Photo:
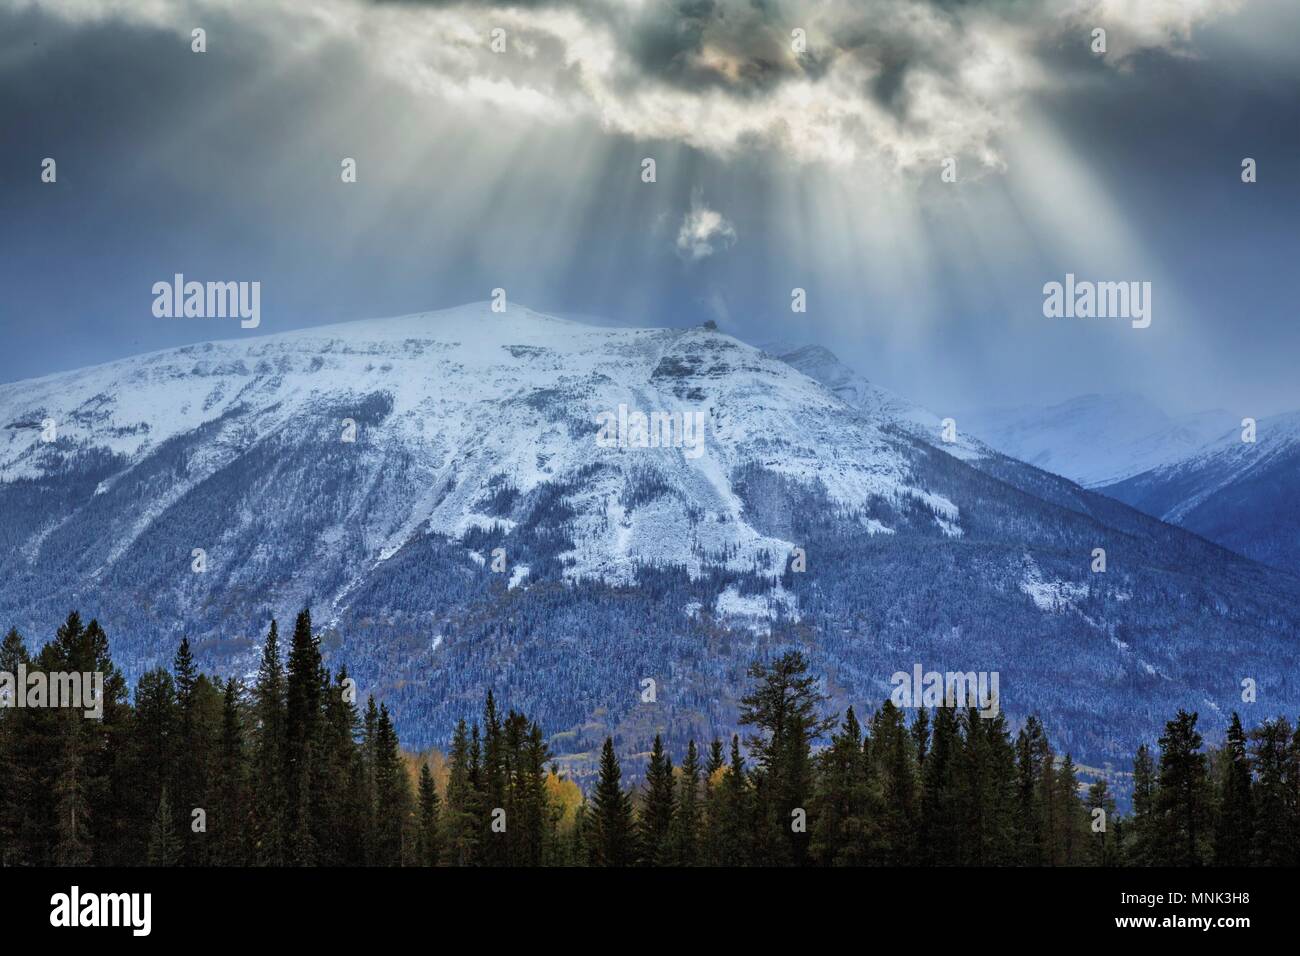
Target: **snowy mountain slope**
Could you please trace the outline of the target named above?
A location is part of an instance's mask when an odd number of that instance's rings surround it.
[[[1218,437],[1236,423],[1228,412],[1210,411],[1174,418],[1139,394],[1110,395],[1084,395],[1050,407],[970,410],[956,417],[969,432],[1006,455],[1092,488],[1106,485],[1178,459]]]
[[[673,739],[734,729],[736,692],[751,658],[793,644],[807,649],[839,703],[878,701],[889,693],[889,675],[914,665],[1000,671],[1006,710],[1054,716],[1063,744],[1096,763],[1122,758],[1153,728],[1130,717],[1138,701],[1150,720],[1204,699],[1230,711],[1239,673],[1249,673],[1279,699],[1300,706],[1293,678],[1300,584],[1145,515],[977,445],[935,443],[936,421],[898,399],[828,388],[796,367],[715,331],[590,327],[512,306],[505,315],[474,307],[204,344],[0,387],[0,624],[48,635],[72,606],[103,621],[129,677],[170,658],[181,635],[188,633],[204,666],[241,674],[251,669],[268,620],[310,605],[329,657],[390,703],[411,743],[443,742],[456,719],[474,713],[489,685],[557,732],[556,748],[586,754],[606,732],[634,736],[659,726]],[[669,431],[681,447],[607,447],[601,425],[640,412],[705,422],[700,447]],[[654,711],[644,709],[639,690],[648,676],[661,687]],[[1095,547],[1110,556],[1105,575],[1088,570]],[[804,368],[826,374],[825,356],[805,356]],[[807,571],[790,566],[795,547],[805,552]]]
[[[1128,508],[1116,507],[1112,499],[1086,489],[1069,480],[997,451],[965,431],[954,421],[954,440],[945,442],[943,421],[937,414],[876,385],[843,363],[831,351],[819,346],[794,346],[767,347],[769,352],[826,386],[869,420],[895,430],[960,460],[980,471],[1036,498],[1087,516],[1118,530],[1142,532],[1144,522]]]
[[[1300,412],[1260,419],[1253,444],[1242,440],[1242,430],[1236,429],[1188,456],[1098,490],[1139,509],[1185,528],[1254,559],[1300,575],[1300,431]]]
[[[940,416],[873,383],[840,361],[832,352],[821,346],[766,346],[767,351],[821,384],[872,421],[890,424],[963,460],[972,461],[989,456],[993,450],[960,428],[955,426],[952,442],[943,439],[944,423]]]
[[[571,573],[624,581],[639,560],[683,563],[699,573],[701,551],[732,549],[731,563],[747,567],[760,553],[787,554],[791,544],[767,538],[750,529],[725,476],[742,461],[759,460],[783,475],[821,483],[837,506],[860,507],[871,497],[919,498],[943,521],[957,521],[951,504],[908,484],[906,464],[870,422],[858,419],[836,423],[832,441],[822,443],[838,403],[812,382],[726,336],[710,331],[595,329],[514,307],[504,316],[476,307],[179,349],[73,373],[0,388],[0,405],[7,423],[0,449],[0,474],[8,481],[57,474],[70,450],[93,444],[96,454],[114,457],[117,467],[95,488],[98,497],[139,476],[140,469],[177,437],[203,430],[205,445],[184,461],[184,475],[119,526],[108,560],[124,552],[171,505],[257,442],[307,442],[348,447],[340,440],[348,418],[358,422],[356,457],[359,462],[401,456],[410,481],[422,487],[413,504],[371,516],[366,533],[381,554],[393,552],[416,527],[455,536],[500,518],[480,507],[496,485],[526,496],[543,482],[613,460],[618,465],[582,493]],[[722,518],[720,530],[664,526],[675,517],[652,509],[621,509],[615,501],[647,448],[603,449],[585,433],[601,412],[616,413],[621,404],[642,412],[702,413],[707,423],[702,456],[656,455],[654,468],[693,505]],[[42,442],[40,421],[55,421],[58,441]]]

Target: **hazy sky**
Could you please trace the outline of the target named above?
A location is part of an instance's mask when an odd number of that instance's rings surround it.
[[[1290,0],[927,0],[678,0],[519,0],[515,4],[266,0],[0,0],[0,381],[10,381],[174,345],[458,305],[504,287],[511,300],[542,310],[603,316],[633,325],[689,325],[711,318],[742,339],[823,343],[872,379],[940,410],[987,404],[1055,402],[1081,392],[1141,391],[1173,411],[1215,407],[1256,416],[1300,407],[1300,328],[1292,299],[1300,205],[1300,5]],[[262,327],[242,332],[236,320],[155,319],[151,286],[180,272],[190,279],[260,281]],[[1084,280],[1152,282],[1152,326],[1139,330],[1123,319],[1045,319],[1042,286],[1069,272]],[[1258,160],[1258,183],[1241,183],[1242,158]],[[808,312],[791,312],[791,288],[807,289]],[[43,158],[57,160],[57,183],[40,182]],[[357,183],[341,182],[343,158],[357,160]],[[191,52],[193,28],[206,29],[207,53]],[[956,159],[957,183],[940,181],[945,158]],[[1106,29],[1106,54],[1091,52],[1095,27]],[[657,182],[642,182],[643,158],[656,159]],[[504,52],[492,52],[494,28],[504,29]]]

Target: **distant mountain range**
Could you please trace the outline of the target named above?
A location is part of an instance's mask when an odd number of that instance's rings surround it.
[[[837,705],[878,705],[901,670],[999,671],[1002,709],[1014,720],[1041,713],[1059,749],[1090,765],[1123,764],[1178,706],[1198,709],[1211,733],[1239,708],[1242,677],[1258,681],[1261,716],[1300,710],[1300,581],[979,441],[961,424],[950,443],[937,416],[860,378],[822,348],[762,351],[712,329],[630,329],[576,324],[513,306],[503,315],[478,306],[174,349],[0,387],[0,623],[19,627],[33,643],[49,636],[71,607],[100,618],[129,677],[170,659],[183,633],[206,668],[249,674],[270,617],[310,606],[328,658],[393,707],[406,743],[444,743],[457,719],[476,714],[487,687],[558,732],[550,744],[566,761],[585,762],[607,732],[628,752],[642,750],[657,730],[676,742],[731,732],[747,663],[795,645],[805,650]],[[706,426],[699,446],[681,432],[698,415]],[[1096,548],[1105,550],[1106,572],[1093,573]],[[644,441],[638,412],[661,441]]]
[[[1042,410],[1023,408],[963,414],[960,421],[973,433],[1003,453],[1061,475],[1252,558],[1300,576],[1300,412],[1258,420],[1253,442],[1244,441],[1241,416],[1215,410],[1173,418],[1140,394],[1086,395]]]
[[[1123,393],[1106,395],[1090,394],[1044,408],[1031,407],[997,408],[967,411],[957,417],[963,428],[1005,454],[1092,488],[1109,485],[1194,453],[1235,426],[1241,417],[1219,409],[1174,418],[1140,394]]]
[[[1300,575],[1300,412],[1258,420],[1253,442],[1244,441],[1240,426],[1195,452],[1099,490],[1104,493],[1254,559]]]

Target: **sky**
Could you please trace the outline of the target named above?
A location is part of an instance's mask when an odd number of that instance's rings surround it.
[[[1300,408],[1300,328],[1293,303],[1300,179],[1300,5],[1286,0],[661,0],[518,0],[514,3],[329,0],[0,0],[0,381],[8,382],[182,344],[456,306],[506,289],[507,299],[542,311],[644,326],[691,326],[709,320],[747,342],[821,343],[871,379],[940,412],[990,405],[1046,405],[1083,393],[1141,392],[1173,413],[1218,407],[1253,418]],[[156,318],[152,286],[179,273],[192,280],[260,282],[262,324],[252,331],[228,319]],[[1044,283],[1078,280],[1151,282],[1151,326],[1139,330],[1124,318],[1046,318]],[[1257,182],[1241,182],[1245,157],[1257,161]],[[792,289],[805,290],[806,312],[791,311]],[[42,182],[43,159],[56,159],[56,181]],[[342,181],[345,158],[356,160],[356,182]],[[205,30],[206,51],[194,52],[193,29]]]

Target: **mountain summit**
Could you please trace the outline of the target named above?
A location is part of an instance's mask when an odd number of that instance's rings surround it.
[[[1014,720],[1035,712],[1050,718],[1064,748],[1095,764],[1123,760],[1176,707],[1204,707],[1210,728],[1225,721],[1249,675],[1282,711],[1300,704],[1294,683],[1300,583],[975,442],[938,441],[932,416],[840,374],[828,353],[770,355],[715,330],[593,327],[511,306],[503,315],[478,306],[189,346],[0,387],[0,607],[3,623],[42,638],[75,606],[102,621],[130,678],[171,657],[183,633],[207,668],[249,672],[270,618],[310,606],[327,656],[392,707],[408,742],[444,742],[457,719],[473,714],[490,686],[558,732],[552,749],[580,760],[609,731],[637,741],[661,728],[670,740],[730,732],[746,663],[795,645],[808,652],[837,703],[879,702],[899,671],[1000,672],[1000,708]]]

